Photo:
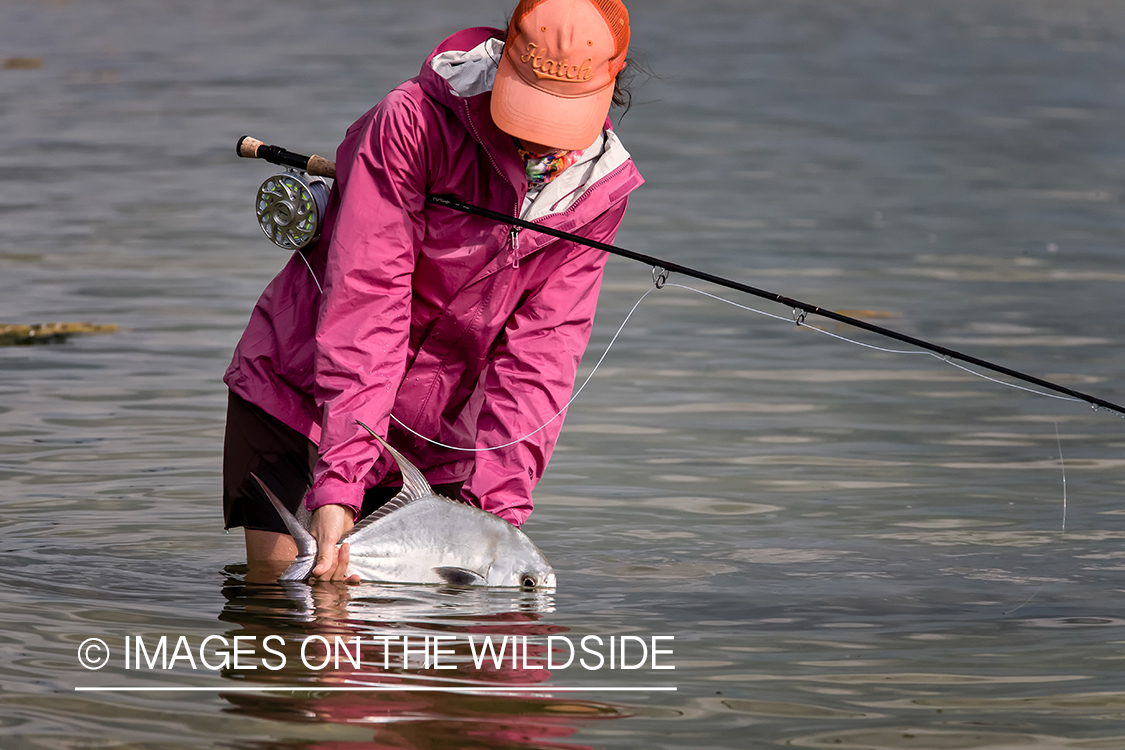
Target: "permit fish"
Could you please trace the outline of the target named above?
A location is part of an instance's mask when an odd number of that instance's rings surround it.
[[[546,558],[523,531],[493,514],[435,493],[419,469],[367,426],[360,423],[393,456],[403,476],[403,489],[398,495],[354,526],[339,542],[351,545],[347,576],[359,575],[362,580],[399,583],[432,583],[531,588],[555,588],[556,576]],[[296,559],[280,577],[279,582],[309,579],[317,558],[317,542],[307,529],[308,515],[306,510],[304,522],[299,521],[258,477],[254,477],[290,531],[299,551]]]

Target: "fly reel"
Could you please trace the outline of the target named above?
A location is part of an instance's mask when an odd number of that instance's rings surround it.
[[[329,194],[329,188],[324,180],[301,171],[290,169],[263,182],[257,193],[256,212],[259,224],[268,239],[283,249],[294,251],[303,249],[313,243],[320,235]]]
[[[330,192],[327,183],[321,177],[335,178],[335,163],[318,156],[306,156],[290,152],[277,146],[268,145],[249,136],[242,136],[235,147],[238,155],[245,158],[259,158],[288,168],[285,172],[267,179],[260,187],[257,195],[256,212],[260,227],[269,240],[283,249],[294,251],[303,249],[313,243],[320,235]]]

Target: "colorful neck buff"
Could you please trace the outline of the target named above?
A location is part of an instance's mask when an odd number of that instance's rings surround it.
[[[540,156],[532,154],[524,149],[517,140],[517,150],[525,164],[525,172],[529,188],[542,187],[550,182],[567,168],[575,163],[583,154],[584,150],[569,151],[565,150],[556,150]]]

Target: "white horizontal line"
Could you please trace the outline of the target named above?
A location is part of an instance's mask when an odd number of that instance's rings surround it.
[[[524,686],[451,687],[406,685],[398,686],[318,686],[314,685],[294,686],[263,686],[218,686],[210,687],[188,686],[109,686],[75,687],[75,692],[438,692],[471,693],[520,692],[537,693],[572,692],[675,692],[679,688],[672,686],[651,686],[558,687],[552,686],[529,687]]]

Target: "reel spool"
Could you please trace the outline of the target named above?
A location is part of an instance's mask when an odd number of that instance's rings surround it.
[[[259,224],[268,239],[281,248],[293,251],[303,249],[311,244],[319,237],[328,200],[329,188],[324,180],[293,168],[268,178],[257,191],[256,212]]]

